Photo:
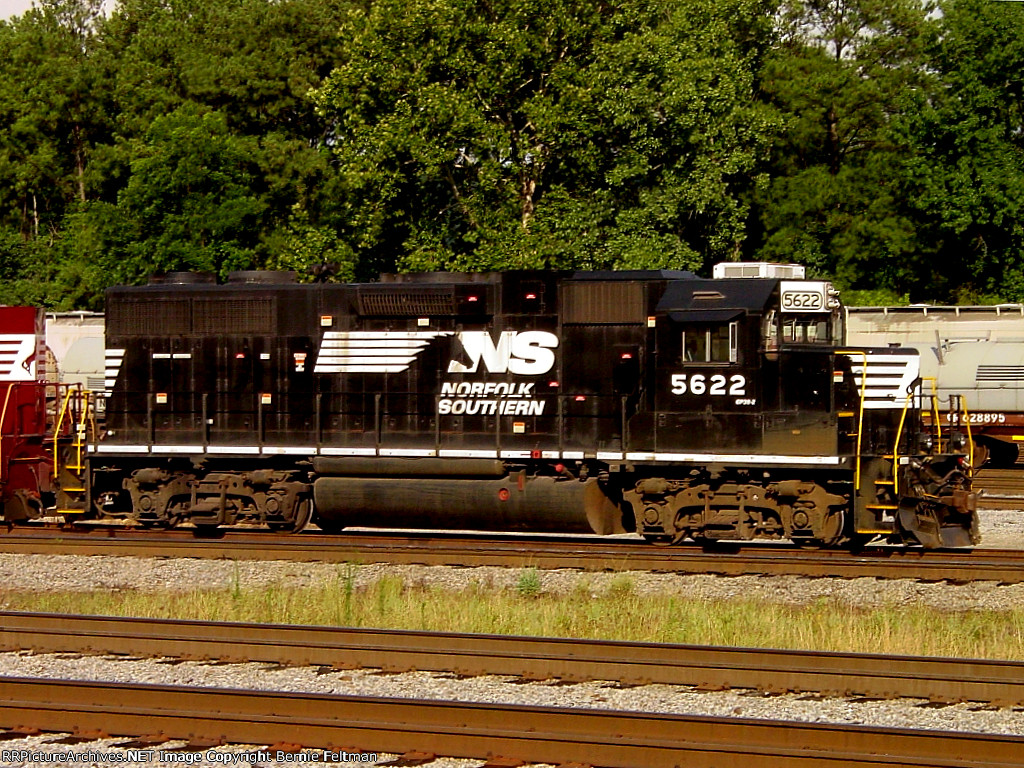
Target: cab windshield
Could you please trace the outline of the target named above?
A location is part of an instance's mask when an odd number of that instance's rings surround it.
[[[783,343],[810,344],[828,344],[832,342],[829,320],[819,315],[811,317],[791,316],[782,317],[781,324],[781,339]]]

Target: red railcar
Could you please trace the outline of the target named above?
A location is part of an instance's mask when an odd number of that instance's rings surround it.
[[[82,491],[78,477],[82,464],[82,449],[89,412],[88,395],[77,386],[71,387],[43,379],[43,362],[45,358],[45,329],[43,312],[34,308],[0,306],[0,513],[5,522],[12,523],[41,516],[48,507],[57,506],[61,512],[72,512],[78,507]]]

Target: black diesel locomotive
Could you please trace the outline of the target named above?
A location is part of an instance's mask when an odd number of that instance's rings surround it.
[[[979,540],[963,437],[937,418],[923,419],[917,353],[907,349],[842,349],[837,293],[824,281],[769,278],[708,280],[683,272],[644,272],[433,274],[387,276],[373,284],[298,284],[290,273],[238,272],[224,285],[203,274],[172,274],[142,286],[107,291],[106,433],[88,449],[88,513],[162,527],[187,520],[200,527],[251,519],[282,531],[299,530],[311,520],[329,532],[352,525],[549,531],[638,532],[651,541],[783,538],[824,546],[879,537],[931,547],[967,545]]]

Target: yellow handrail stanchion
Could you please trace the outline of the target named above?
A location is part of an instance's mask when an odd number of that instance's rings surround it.
[[[863,361],[860,391],[860,400],[859,404],[856,447],[854,488],[857,493],[860,489],[861,453],[863,428],[864,406],[866,395],[867,367],[867,353],[862,350],[835,350],[834,355],[859,355]]]
[[[931,388],[931,409],[936,438],[936,444],[938,452],[942,452],[941,420],[939,410],[939,403],[936,377],[922,377],[921,381],[925,381],[930,382]]]
[[[892,451],[893,467],[893,497],[897,504],[899,502],[898,480],[899,476],[899,446],[906,418],[910,404],[915,395],[912,391],[908,391],[908,393],[901,414]]]
[[[957,419],[959,423],[962,420],[966,429],[968,448],[968,456],[969,472],[968,477],[973,477],[974,467],[974,445],[969,414],[963,395],[950,395],[957,398]]]

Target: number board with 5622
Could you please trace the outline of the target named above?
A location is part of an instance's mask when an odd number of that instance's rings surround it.
[[[829,312],[827,287],[826,283],[819,281],[781,281],[780,287],[782,312]]]

